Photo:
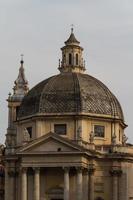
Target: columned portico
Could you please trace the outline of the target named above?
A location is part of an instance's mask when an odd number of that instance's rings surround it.
[[[70,168],[66,167],[64,169],[64,200],[69,200],[69,169]]]
[[[22,178],[21,176],[22,180],[22,186],[21,184],[22,188],[21,186],[21,193],[22,191],[21,196],[21,200],[27,200],[27,191],[28,193],[27,188],[27,168],[22,168]]]
[[[83,188],[82,183],[83,179],[82,172],[82,167],[77,167],[77,200],[82,200],[83,198]]]

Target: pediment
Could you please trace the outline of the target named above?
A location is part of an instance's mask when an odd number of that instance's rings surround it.
[[[18,153],[21,154],[29,153],[30,154],[38,153],[53,152],[81,152],[83,150],[80,146],[75,144],[70,141],[69,140],[57,135],[58,134],[53,133],[49,133],[49,134],[43,136],[25,145],[21,148],[19,149]]]

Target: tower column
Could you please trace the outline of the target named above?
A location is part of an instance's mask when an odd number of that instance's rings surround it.
[[[27,200],[27,191],[28,193],[27,186],[27,168],[22,168],[22,183],[21,187],[22,185],[21,190],[22,193],[21,194],[21,200]]]
[[[82,183],[83,179],[82,172],[82,167],[78,167],[77,170],[77,200],[83,200],[83,192]]]
[[[40,200],[40,168],[34,168],[34,173],[35,171],[34,178],[34,200]]]
[[[69,200],[69,169],[70,168],[66,167],[64,169],[64,200]]]

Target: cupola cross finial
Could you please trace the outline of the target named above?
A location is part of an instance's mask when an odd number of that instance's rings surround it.
[[[21,59],[20,63],[23,64],[24,62],[23,57],[24,59],[24,55],[22,53],[21,55]]]
[[[74,29],[74,24],[71,24],[71,33],[73,33]]]

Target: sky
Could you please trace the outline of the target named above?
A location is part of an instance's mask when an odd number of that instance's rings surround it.
[[[125,131],[130,142],[133,142],[133,124],[132,120],[133,104],[133,54],[133,0],[66,0],[0,0],[0,89],[1,93],[0,100],[0,143],[4,143],[7,125],[8,112],[6,100],[9,92],[12,92],[14,82],[17,77],[20,64],[20,55],[24,54],[25,73],[31,88],[39,82],[54,74],[58,74],[58,59],[61,58],[61,53],[60,48],[64,45],[64,41],[69,37],[71,24],[74,24],[74,33],[84,49],[84,58],[86,61],[86,65],[87,73],[99,79],[116,95],[120,102],[125,116],[125,121],[128,127]]]

